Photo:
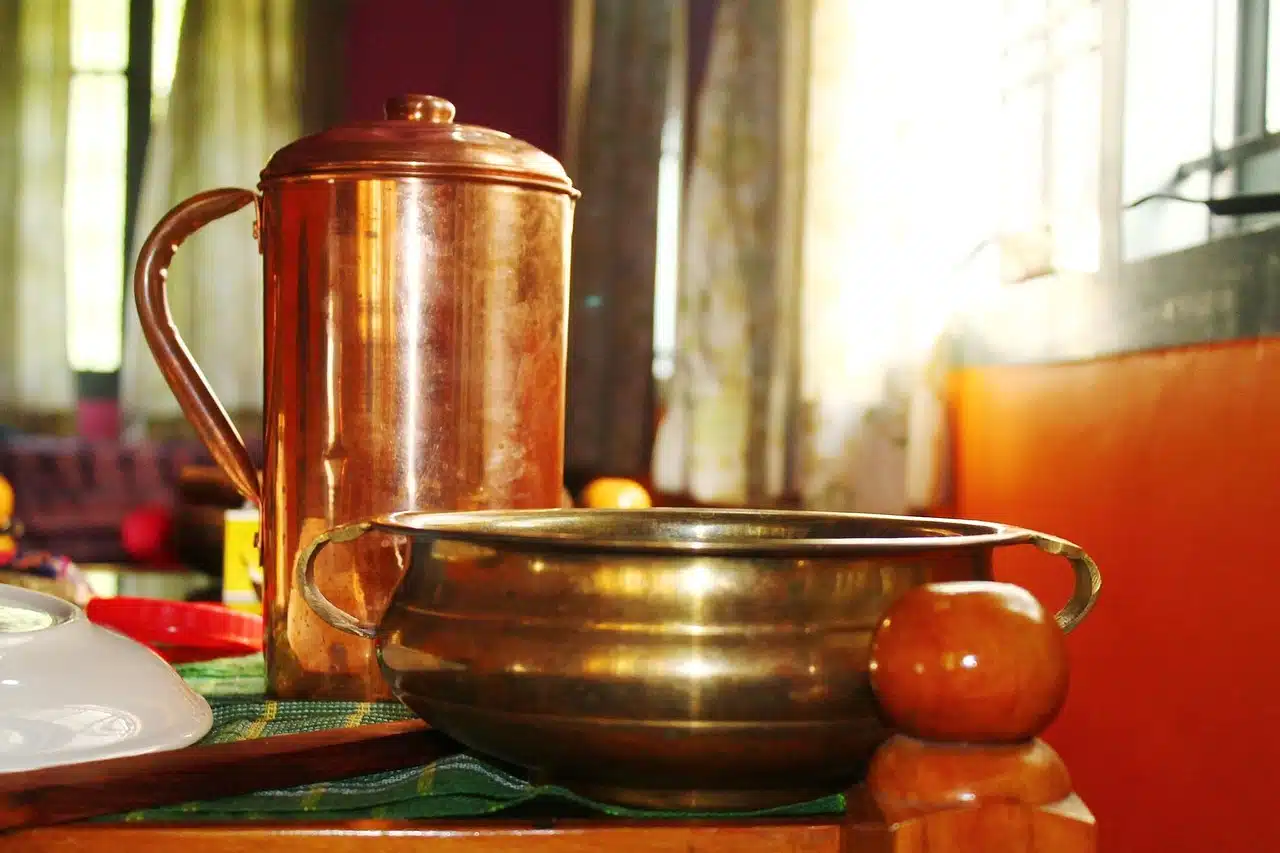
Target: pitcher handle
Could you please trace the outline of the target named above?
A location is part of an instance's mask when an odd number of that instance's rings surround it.
[[[256,504],[261,504],[261,486],[246,445],[190,353],[173,322],[166,295],[167,272],[178,246],[201,227],[256,202],[257,196],[252,190],[225,188],[207,191],[188,198],[169,211],[154,228],[142,246],[135,270],[133,284],[136,306],[142,332],[165,379],[178,401],[182,410],[217,463],[241,495]]]
[[[346,543],[356,539],[373,529],[374,525],[368,521],[361,521],[334,528],[319,535],[299,552],[295,565],[295,586],[301,590],[304,599],[311,609],[329,625],[339,630],[368,639],[373,639],[377,632],[376,624],[355,617],[330,602],[319,589],[314,579],[314,562],[320,551],[331,543]]]
[[[1073,543],[1058,537],[1025,529],[1019,531],[1019,535],[1013,544],[1022,543],[1030,544],[1046,554],[1064,557],[1069,563],[1074,573],[1074,586],[1072,594],[1065,606],[1055,614],[1055,620],[1064,633],[1069,633],[1085,618],[1095,605],[1102,586],[1101,575],[1096,564],[1083,549]]]

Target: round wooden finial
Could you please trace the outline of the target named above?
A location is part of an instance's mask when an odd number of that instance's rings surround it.
[[[897,822],[918,813],[966,807],[994,801],[1041,805],[1059,801],[1071,794],[1072,783],[1064,762],[1050,746],[1037,739],[1011,744],[990,745],[980,749],[965,745],[927,743],[898,735],[891,739],[877,751],[868,770],[866,783],[888,818]]]
[[[890,607],[877,628],[871,651],[871,682],[879,704],[893,726],[905,734],[932,741],[1009,742],[1030,739],[1044,730],[1062,707],[1068,687],[1068,668],[1063,632],[1029,592],[1014,585],[989,582],[960,582],[927,585],[911,589]]]

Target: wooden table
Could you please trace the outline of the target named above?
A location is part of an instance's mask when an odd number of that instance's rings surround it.
[[[364,822],[303,824],[100,824],[42,828],[0,837],[0,853],[304,853],[602,853],[864,853],[1093,853],[1096,849],[1096,829],[1092,815],[1078,798],[1071,796],[1057,803],[1040,807],[1010,802],[989,802],[977,807],[942,811],[891,825],[872,815],[776,821],[707,821],[667,822],[596,820],[535,821],[495,820],[467,822]]]
[[[1,853],[410,853],[774,853],[1096,853],[1095,819],[1075,794],[1064,762],[1038,735],[1052,721],[1066,696],[1067,665],[1062,633],[1027,592],[1004,584],[971,584],[944,597],[926,586],[913,589],[897,601],[880,627],[873,650],[872,683],[882,711],[901,733],[884,742],[873,758],[864,783],[849,792],[847,814],[824,819],[680,821],[573,820],[517,818],[472,821],[198,824],[73,824],[24,830],[0,837]]]

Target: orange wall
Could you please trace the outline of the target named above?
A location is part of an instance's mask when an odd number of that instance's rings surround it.
[[[1047,737],[1069,762],[1078,791],[1098,816],[1104,851],[1280,851],[1280,671],[1280,340],[1145,353],[1077,364],[973,368],[957,373],[952,390],[956,417],[958,515],[1035,527],[1079,542],[1095,557],[1105,576],[1099,607],[1070,639],[1073,683],[1068,706]],[[1048,603],[1066,600],[1066,569],[1048,558],[1017,548],[997,563],[1001,578],[1024,584]]]

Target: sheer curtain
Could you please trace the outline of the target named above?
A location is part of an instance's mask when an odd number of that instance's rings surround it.
[[[676,83],[673,67],[674,52],[683,49],[675,15],[684,13],[684,4],[671,0],[579,3],[576,8],[589,10],[590,40],[584,78],[570,97],[579,99],[568,117],[572,176],[583,193],[575,214],[569,330],[566,465],[571,472],[604,472],[633,476],[645,469],[653,432],[646,405],[651,387],[654,290],[659,221],[659,173],[668,100]]]
[[[976,246],[996,229],[1000,86],[996,74],[999,0],[906,4],[864,0],[721,0],[716,19],[707,78],[702,89],[686,210],[675,375],[655,449],[654,480],[660,490],[687,494],[701,502],[762,505],[790,498],[813,508],[903,513],[945,505],[947,484],[945,393],[949,366],[948,325],[974,294],[974,284],[991,281],[987,254],[970,261]]]
[[[17,417],[67,413],[74,405],[73,379],[67,356],[63,204],[66,169],[66,137],[71,76],[70,0],[0,0],[0,151],[0,255],[0,416]]]
[[[811,428],[801,435],[802,489],[808,505],[892,512],[945,509],[949,502],[946,396],[955,331],[989,309],[992,299],[1052,276],[1068,281],[1097,272],[1101,259],[1101,20],[1097,0],[1009,3],[998,0],[925,0],[912,4],[859,0],[814,0],[803,244],[803,387],[801,395]],[[1002,330],[1002,334],[1042,334],[1030,328]]]
[[[786,487],[787,450],[793,398],[794,313],[797,305],[795,191],[802,167],[794,140],[802,137],[798,107],[802,102],[803,78],[791,72],[803,66],[803,43],[797,43],[797,24],[803,29],[809,3],[798,0],[721,0],[716,11],[705,82],[699,96],[681,249],[675,367],[667,392],[666,413],[655,442],[653,477],[659,491],[686,494],[705,503],[771,503],[782,497]]]
[[[889,4],[869,0],[814,0],[811,29],[803,256],[803,402],[805,430],[799,435],[800,485],[807,506],[889,512],[918,511],[946,503],[946,437],[944,400],[948,362],[947,329],[981,284],[993,280],[989,254],[973,252],[998,229],[1000,157],[999,0]],[[923,14],[931,26],[918,26]]]
[[[151,227],[172,206],[200,190],[228,186],[255,187],[261,169],[276,149],[333,118],[329,105],[337,102],[334,81],[340,77],[341,38],[345,3],[332,0],[187,0],[174,82],[166,116],[154,129],[147,153],[134,254]],[[174,319],[198,364],[229,412],[252,418],[261,411],[263,340],[261,265],[250,210],[207,226],[180,249],[170,272],[168,293]],[[122,412],[134,429],[151,421],[180,417],[180,411],[143,341],[131,300],[126,309],[125,363],[122,372]]]

